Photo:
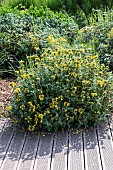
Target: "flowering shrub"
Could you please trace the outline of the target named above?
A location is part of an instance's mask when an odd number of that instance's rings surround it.
[[[97,55],[85,55],[83,49],[70,48],[66,46],[66,42],[63,38],[55,39],[50,35],[47,39],[49,46],[42,54],[41,58],[36,55],[29,56],[28,59],[29,64],[26,68],[26,63],[22,61],[20,62],[21,66],[19,71],[16,72],[18,76],[17,83],[12,82],[11,85],[13,89],[13,97],[11,103],[5,108],[8,112],[10,117],[14,122],[18,122],[20,124],[25,128],[31,131],[42,128],[48,130],[48,131],[57,130],[61,128],[80,127],[93,125],[95,126],[103,120],[109,112],[110,107],[109,102],[111,98],[112,84],[113,78],[112,73],[108,72],[107,68],[103,65],[99,65],[99,60]]]

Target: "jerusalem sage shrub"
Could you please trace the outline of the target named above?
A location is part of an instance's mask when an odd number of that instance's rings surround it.
[[[11,102],[6,108],[9,114],[9,116],[14,122],[18,122],[22,127],[26,128],[31,131],[39,129],[44,129],[50,131],[55,131],[62,128],[80,127],[84,127],[95,126],[106,118],[106,115],[108,115],[110,107],[110,103],[112,91],[112,84],[113,78],[111,72],[108,72],[107,68],[99,63],[98,56],[94,55],[84,55],[84,49],[72,49],[66,46],[66,42],[62,37],[56,39],[55,40],[51,34],[47,39],[49,46],[47,50],[46,48],[40,59],[37,55],[28,56],[29,66],[26,67],[26,63],[22,61],[20,62],[21,66],[20,70],[16,72],[18,76],[17,83],[12,82],[11,85],[13,89],[13,97]]]

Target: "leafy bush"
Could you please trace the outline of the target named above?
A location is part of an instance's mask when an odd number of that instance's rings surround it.
[[[100,62],[106,65],[109,65],[111,71],[112,69],[113,71],[113,62],[112,39],[112,34],[113,23],[112,21],[113,17],[113,11],[111,10],[108,12],[96,11],[97,13],[97,17],[96,15],[94,20],[94,18],[92,18],[91,25],[84,27],[81,29],[80,29],[78,37],[80,43],[89,44],[94,48],[97,52],[99,56]],[[80,36],[81,38],[81,43],[80,40]],[[96,21],[97,20],[99,21]]]
[[[0,37],[0,57],[3,58],[4,56],[4,60],[2,63],[1,68],[6,70],[6,72],[17,69],[18,65],[18,61],[22,60],[26,60],[26,56],[36,54],[40,55],[43,51],[43,49],[47,48],[47,43],[46,38],[51,34],[55,35],[54,36],[54,37],[58,37],[62,36],[66,38],[67,38],[69,43],[72,43],[74,38],[76,38],[78,29],[78,26],[74,20],[65,13],[66,14],[60,13],[55,13],[50,10],[51,9],[41,7],[39,11],[37,8],[30,7],[30,9],[26,11],[22,12],[22,11],[18,12],[15,10],[13,10],[17,12],[13,12],[16,14],[10,13],[3,13],[3,15],[0,15],[0,32],[1,30]],[[39,50],[36,49],[38,48]]]
[[[86,55],[85,49],[70,48],[64,38],[60,38],[54,39],[51,34],[47,39],[49,47],[42,53],[41,57],[34,55],[27,57],[29,62],[28,66],[21,60],[21,66],[19,71],[17,71],[18,78],[17,83],[12,82],[13,94],[12,102],[5,108],[9,113],[9,117],[22,126],[27,129],[31,131],[38,129],[45,129],[49,131],[56,130],[61,128],[80,127],[87,127],[91,125],[95,126],[99,123],[104,120],[106,116],[109,112],[110,106],[110,101],[112,93],[112,82],[113,80],[112,73],[108,71],[104,65],[100,65],[99,61],[98,56],[92,55]]]

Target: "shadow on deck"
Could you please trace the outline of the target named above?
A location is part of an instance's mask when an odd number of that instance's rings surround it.
[[[36,133],[32,132],[26,132],[28,131],[23,132],[16,128],[6,119],[1,119],[0,122],[0,170],[113,170],[113,147],[112,134],[113,132],[112,123],[106,123],[101,125],[97,128],[93,128],[88,130],[81,130],[79,131],[75,129],[68,131],[62,131],[55,133],[49,133],[43,134],[39,132]]]

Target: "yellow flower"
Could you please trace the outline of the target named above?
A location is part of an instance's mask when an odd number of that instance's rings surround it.
[[[58,110],[58,105],[55,105],[56,110]]]
[[[56,56],[58,56],[58,51],[53,51],[52,50],[51,55]]]
[[[22,70],[19,70],[20,73],[22,73]]]
[[[103,80],[97,80],[97,84],[101,85],[99,86],[102,87],[104,85],[105,81]]]
[[[96,62],[91,62],[90,67],[96,67]]]
[[[79,52],[84,52],[84,49],[79,49]]]
[[[66,107],[70,106],[70,103],[69,103],[65,101],[64,104],[64,106],[68,106]]]
[[[51,103],[50,108],[54,108],[54,104],[52,104]]]
[[[96,55],[92,57],[94,58],[92,59],[97,59],[99,57]]]
[[[15,84],[17,83],[13,82],[11,83],[12,87],[15,87],[17,85]]]
[[[36,109],[35,105],[34,104],[32,109],[33,111],[34,113]]]
[[[11,107],[13,106],[9,105],[7,107],[6,105],[6,110],[9,111],[13,108]]]
[[[44,100],[44,95],[42,94],[43,95],[39,95],[39,98],[41,101]]]
[[[29,91],[26,87],[24,90],[25,93],[29,92]]]
[[[37,125],[38,121],[38,117],[36,113],[35,115],[35,122]]]
[[[30,131],[34,131],[35,129],[35,125],[31,126],[30,124],[28,127],[29,132]]]
[[[81,108],[79,108],[78,111],[80,114],[83,114],[83,109]]]
[[[24,79],[25,78],[30,78],[30,75],[25,73],[22,75],[20,76]]]
[[[105,83],[103,79],[101,82],[100,80],[100,86],[101,88],[104,84]]]
[[[56,78],[56,74],[54,74],[53,77],[54,80]]]
[[[32,102],[31,101],[27,103],[30,104],[28,105],[33,106]]]
[[[44,115],[40,114],[37,116],[41,119],[44,117],[42,116]]]
[[[21,110],[24,110],[25,109],[25,105],[23,103],[20,107]]]
[[[24,119],[27,120],[28,123],[31,123],[29,122],[33,120],[32,119],[29,115],[27,118]]]
[[[81,67],[81,63],[77,63],[77,68],[80,68]]]
[[[14,88],[14,93],[18,93],[20,90],[20,88],[16,88],[15,90]]]
[[[62,63],[61,66],[65,67],[68,66],[64,63]]]
[[[66,70],[64,71],[68,71],[68,67],[63,68]]]
[[[67,109],[64,109],[64,112],[67,112]]]
[[[37,51],[39,50],[39,47],[37,47],[33,48]]]
[[[92,98],[93,97],[97,96],[97,93],[91,93]]]
[[[16,102],[20,101],[18,100],[20,99],[16,98]]]

